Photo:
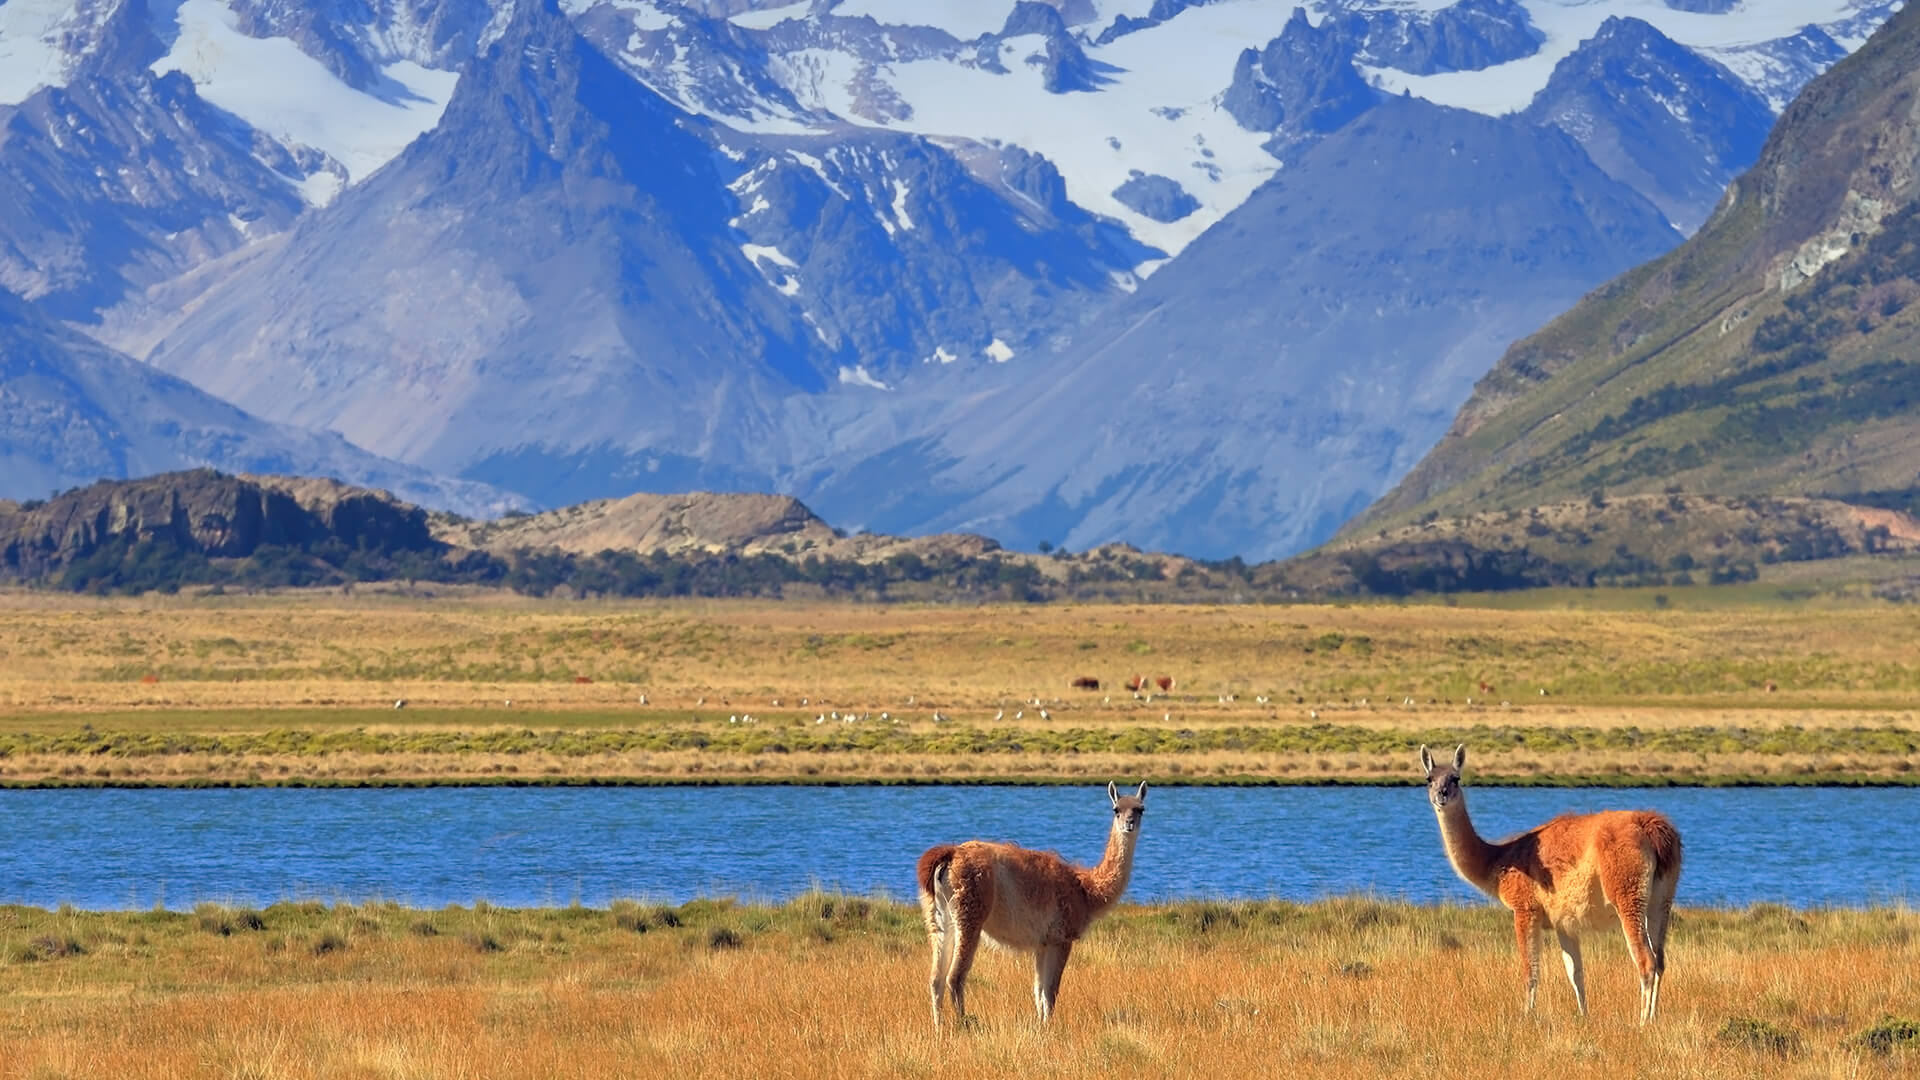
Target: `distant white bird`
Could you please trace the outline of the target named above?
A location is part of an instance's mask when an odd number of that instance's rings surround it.
[[[735,724],[739,723],[739,717],[736,715],[729,715],[729,724]]]
[[[890,714],[884,710],[879,717],[884,721],[890,719]]]
[[[1163,713],[1163,722],[1171,722],[1171,715],[1170,710]]]
[[[996,722],[1004,720],[1004,709],[1001,709],[996,712],[994,719]]]
[[[1103,706],[1110,705],[1110,697],[1103,697]]]
[[[943,723],[947,721],[947,718],[943,714],[936,710],[933,714],[932,718],[935,723]]]
[[[830,713],[831,718],[837,720],[841,718],[839,713],[835,710]]]
[[[648,697],[645,693],[639,694],[639,704],[643,706],[649,704]]]
[[[701,697],[697,699],[696,704],[698,706],[704,706],[705,702],[705,697]]]
[[[826,719],[825,714],[818,714],[814,722],[817,725],[825,723]]]
[[[802,707],[807,707],[809,703],[809,698],[803,697],[800,703]]]
[[[775,698],[771,700],[771,706],[777,708],[781,705],[780,699]]]
[[[1023,719],[1024,714],[1024,710],[1018,710],[1015,715],[1015,719],[1018,720]]]
[[[1318,715],[1317,710],[1311,710],[1310,708],[1309,714],[1311,719],[1318,719]]]
[[[513,703],[512,699],[506,699],[503,704],[507,707],[512,707]]]
[[[1544,688],[1540,688],[1538,692],[1540,696],[1548,696],[1548,691]]]
[[[909,707],[915,704],[915,696],[911,695],[906,699],[906,703]]]
[[[1043,708],[1039,712],[1042,720],[1050,720],[1050,715],[1047,709]]]
[[[392,707],[397,710],[405,708],[408,703],[406,699],[402,698],[395,701]]]

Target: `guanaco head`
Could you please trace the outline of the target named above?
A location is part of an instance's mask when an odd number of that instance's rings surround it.
[[[1436,812],[1440,812],[1461,798],[1460,774],[1465,762],[1464,744],[1457,746],[1451,766],[1437,763],[1424,743],[1421,748],[1421,760],[1426,772],[1429,801]]]
[[[1144,799],[1148,785],[1142,780],[1135,793],[1125,796],[1120,795],[1115,783],[1109,782],[1108,792],[1114,815],[1115,822],[1114,827],[1123,834],[1132,834],[1139,829],[1144,813]]]

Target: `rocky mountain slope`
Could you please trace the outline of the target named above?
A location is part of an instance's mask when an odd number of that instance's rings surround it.
[[[471,482],[446,480],[419,468],[376,457],[336,436],[276,425],[250,415],[180,380],[116,353],[53,320],[37,308],[0,289],[0,498],[28,499],[100,479],[147,475],[203,465],[237,471],[267,471],[355,477],[430,505],[486,515],[524,505],[520,498]]]
[[[1446,515],[1543,503],[1590,491],[1821,495],[1904,507],[1920,487],[1920,452],[1913,427],[1920,386],[1913,355],[1920,328],[1920,97],[1920,11],[1908,8],[1886,24],[1865,47],[1811,84],[1786,111],[1754,167],[1733,183],[1715,216],[1683,248],[1610,282],[1539,333],[1516,344],[1480,384],[1440,445],[1352,530],[1359,533],[1425,513]]]
[[[856,469],[812,498],[827,513],[885,532],[921,527],[931,503],[952,502],[932,515],[933,526],[983,532],[1024,548],[1046,539],[1078,550],[1120,534],[1154,548],[1269,559],[1321,540],[1412,462],[1444,429],[1453,407],[1507,341],[1571,302],[1591,280],[1665,250],[1670,232],[1657,209],[1608,178],[1560,131],[1404,99],[1390,99],[1299,153],[1282,173],[1104,317],[1101,328],[1070,348],[1042,392],[1020,383],[970,400],[938,425],[950,433],[909,448],[934,485],[883,489]],[[1411,220],[1398,209],[1417,199],[1427,210]],[[1273,237],[1292,234],[1294,241],[1275,251]],[[871,516],[852,518],[864,500]]]

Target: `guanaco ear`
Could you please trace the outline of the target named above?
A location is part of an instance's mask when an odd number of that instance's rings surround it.
[[[1117,784],[1110,780],[1107,790],[1112,806],[1117,809],[1118,798],[1117,793]]]
[[[1138,786],[1135,797],[1144,802],[1144,797],[1147,791],[1147,783],[1143,780]]]
[[[1454,759],[1454,769],[1457,772],[1463,769],[1466,758],[1464,744],[1459,744],[1456,749],[1456,753]]]
[[[1433,760],[1429,748],[1426,744],[1422,744],[1420,751],[1421,762],[1423,768],[1426,773],[1431,774],[1434,768]]]

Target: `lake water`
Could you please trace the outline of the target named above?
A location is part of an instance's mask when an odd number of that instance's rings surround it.
[[[676,902],[714,894],[777,902],[814,886],[911,898],[914,859],[929,845],[968,838],[1007,839],[1089,861],[1098,859],[1111,816],[1103,788],[889,787],[734,787],[726,788],[517,788],[0,791],[0,902],[99,909],[185,908],[206,900],[262,905],[283,899],[394,900],[427,908],[485,900],[504,907],[580,903],[598,907],[620,897]],[[1361,893],[1425,903],[1479,899],[1451,873],[1422,787],[1398,788],[1162,788],[1151,791],[1129,899],[1319,897]],[[1766,789],[1567,790],[1479,788],[1468,793],[1482,835],[1503,836],[1565,811],[1647,807],[1669,814],[1685,838],[1682,905],[1741,905],[1766,900],[1805,907],[1913,901],[1920,887],[1920,789]]]

